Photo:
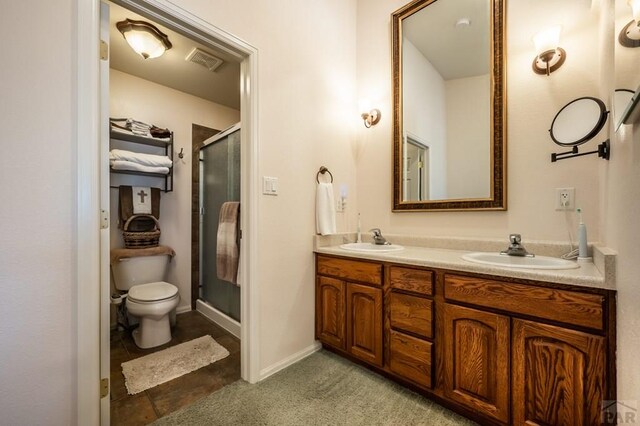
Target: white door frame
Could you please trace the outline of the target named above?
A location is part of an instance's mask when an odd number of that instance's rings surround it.
[[[108,253],[100,253],[100,199],[105,183],[100,180],[100,127],[101,97],[99,71],[100,0],[77,1],[76,41],[77,53],[76,76],[77,126],[76,130],[77,156],[77,255],[76,259],[77,301],[77,413],[77,424],[96,425],[100,423],[100,400],[99,391],[101,352],[108,358],[109,350],[100,345],[101,333],[109,332],[109,324],[101,324],[100,317],[101,300],[100,275],[101,262],[108,262]],[[243,242],[241,246],[243,286],[241,294],[241,374],[243,379],[251,383],[259,381],[258,300],[258,228],[259,206],[258,143],[258,95],[257,91],[258,73],[258,50],[244,41],[216,27],[166,0],[117,0],[118,3],[188,36],[223,49],[241,59],[241,134],[242,146],[241,173],[243,177],[241,190]]]

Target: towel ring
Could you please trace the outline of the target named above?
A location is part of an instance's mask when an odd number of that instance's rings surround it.
[[[319,180],[320,173],[321,174],[325,175],[323,174],[327,173],[330,175],[331,179],[331,183],[333,183],[333,176],[329,170],[324,166],[321,166],[316,176],[317,183],[320,183]]]

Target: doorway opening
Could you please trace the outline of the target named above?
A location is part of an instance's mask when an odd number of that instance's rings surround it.
[[[406,153],[405,164],[404,193],[407,200],[416,200],[420,201],[429,200],[429,177],[430,151],[428,145],[412,135],[406,135],[405,151]]]
[[[97,92],[83,91],[78,97],[89,106],[95,100],[95,108],[78,112],[78,136],[90,135],[93,122],[100,130],[100,141],[94,140],[101,161],[93,169],[80,166],[82,158],[91,163],[91,145],[79,151],[79,191],[89,188],[91,180],[99,182],[100,197],[79,199],[79,212],[83,205],[102,210],[103,223],[111,221],[98,234],[79,219],[78,232],[85,233],[100,249],[100,265],[81,262],[91,254],[79,250],[79,284],[83,276],[99,276],[100,287],[78,293],[79,316],[97,314],[89,310],[92,292],[100,295],[99,330],[79,326],[78,336],[99,335],[100,347],[99,378],[109,378],[111,370],[119,370],[120,359],[111,359],[110,351],[118,326],[136,326],[120,320],[110,302],[125,293],[116,287],[111,270],[110,251],[123,243],[121,235],[120,186],[160,188],[162,203],[160,208],[161,244],[170,244],[176,255],[168,267],[166,281],[177,286],[181,301],[176,310],[178,314],[170,343],[152,348],[141,348],[133,341],[121,344],[127,355],[152,353],[200,334],[209,334],[232,353],[228,358],[236,362],[236,375],[252,383],[258,381],[257,305],[257,278],[253,273],[258,258],[254,243],[257,239],[257,96],[257,52],[255,48],[173,5],[154,0],[123,0],[101,5],[99,34],[111,47],[110,63],[103,58],[98,69],[100,87]],[[192,134],[197,126],[217,130],[239,122],[244,123],[238,131],[241,158],[238,162],[241,214],[238,219],[238,229],[243,237],[239,244],[240,270],[243,285],[240,294],[239,336],[235,337],[192,310],[191,275],[192,240],[190,234],[192,160],[199,163],[199,153],[192,157]],[[124,12],[132,20],[144,19],[174,38],[174,54],[185,38],[200,52],[204,51],[226,61],[226,71],[235,69],[235,84],[225,84],[236,89],[231,101],[223,99],[207,99],[207,94],[194,86],[195,78],[174,78],[163,69],[155,74],[144,58],[138,65],[122,58],[115,48],[116,41],[124,42],[121,34],[110,38],[108,16],[115,11]],[[170,130],[172,142],[164,153],[172,162],[170,179],[151,173],[115,173],[108,154],[114,148],[110,118],[129,118]],[[80,420],[99,415],[102,424],[110,423],[110,400],[117,397],[115,383],[111,381],[112,395],[99,398],[88,380],[79,380],[78,403]],[[79,64],[92,62],[82,53],[89,53],[91,43],[80,43]],[[95,353],[91,340],[80,339],[79,352]],[[159,155],[153,143],[143,145],[137,153]],[[84,69],[79,65],[79,81],[88,80],[91,67]],[[84,378],[88,373],[87,366],[96,364],[78,362]],[[134,149],[127,137],[117,149]],[[200,67],[181,58],[174,65]],[[87,8],[79,7],[79,20],[88,13]],[[224,73],[224,63],[216,69]],[[213,89],[219,96],[223,91]],[[192,107],[184,106],[191,100]]]

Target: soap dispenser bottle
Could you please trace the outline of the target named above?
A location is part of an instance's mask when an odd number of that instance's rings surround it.
[[[579,216],[578,235],[578,262],[591,262],[592,258],[588,256],[587,233],[586,225],[583,220],[581,208],[577,208],[577,212]]]

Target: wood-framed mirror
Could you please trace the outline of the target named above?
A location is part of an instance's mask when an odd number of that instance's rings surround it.
[[[392,39],[394,118],[394,211],[506,210],[506,125],[505,0],[415,0],[392,14]]]

